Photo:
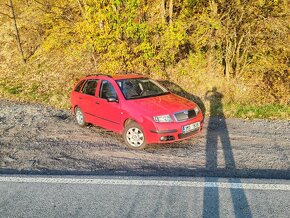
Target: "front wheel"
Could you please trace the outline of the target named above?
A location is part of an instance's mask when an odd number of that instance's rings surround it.
[[[129,148],[136,149],[144,149],[146,146],[145,136],[143,131],[141,127],[136,123],[134,122],[129,122],[131,123],[127,124],[123,132],[123,138],[126,144]]]

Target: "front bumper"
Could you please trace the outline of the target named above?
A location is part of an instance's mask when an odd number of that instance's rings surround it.
[[[200,113],[195,117],[186,121],[181,122],[163,123],[154,123],[154,128],[152,128],[148,131],[145,133],[146,137],[146,141],[148,144],[157,143],[167,143],[184,140],[192,137],[202,131],[203,125],[203,118],[202,113]],[[185,126],[192,124],[200,121],[200,125],[199,129],[186,133],[182,133],[182,127]]]

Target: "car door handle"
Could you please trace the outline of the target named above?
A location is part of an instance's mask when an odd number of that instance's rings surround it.
[[[99,102],[95,102],[95,104],[101,104]]]
[[[84,98],[80,97],[79,97],[80,100]]]

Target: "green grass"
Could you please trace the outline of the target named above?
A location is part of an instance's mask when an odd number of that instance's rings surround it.
[[[10,94],[17,95],[15,94],[20,94],[22,92],[22,88],[20,86],[17,86],[13,87],[8,87],[10,88],[5,87],[7,92]]]
[[[250,105],[234,104],[230,104],[225,106],[226,112],[230,117],[234,117],[248,119],[252,119],[256,118],[263,119],[283,119],[290,120],[290,106],[288,105],[273,104],[257,105]]]

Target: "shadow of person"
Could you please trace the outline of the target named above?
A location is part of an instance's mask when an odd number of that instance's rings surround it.
[[[198,105],[201,110],[203,114],[204,115],[205,115],[206,109],[204,104],[202,100],[198,96],[194,95],[191,94],[182,89],[180,86],[170,81],[166,80],[158,80],[158,82],[170,91],[175,94],[190,100],[194,102]]]
[[[225,167],[234,169],[235,165],[234,156],[232,151],[230,142],[228,129],[226,124],[225,117],[223,112],[223,108],[222,101],[223,95],[217,91],[216,86],[210,91],[206,91],[205,99],[210,101],[210,116],[208,122],[206,141],[206,169],[216,169],[218,160],[217,159],[217,150],[218,139],[220,138],[221,143],[223,148],[225,163]]]
[[[225,169],[232,170],[236,168],[233,151],[232,150],[227,126],[223,110],[222,98],[224,97],[222,93],[218,92],[216,86],[211,90],[206,92],[205,97],[210,103],[210,116],[208,122],[207,132],[206,139],[206,162],[205,166],[207,171],[213,171],[218,170],[218,141],[220,138],[220,144],[221,144],[224,157]],[[219,191],[217,187],[210,188],[206,187],[204,190],[204,196],[203,217],[220,217],[219,212],[220,205],[219,200]],[[234,212],[236,217],[252,217],[250,209],[247,200],[246,196],[243,189],[230,189],[233,204],[234,208]],[[219,180],[216,178],[206,178],[205,181],[214,183]],[[237,179],[228,181],[231,182],[240,183],[240,179]]]

